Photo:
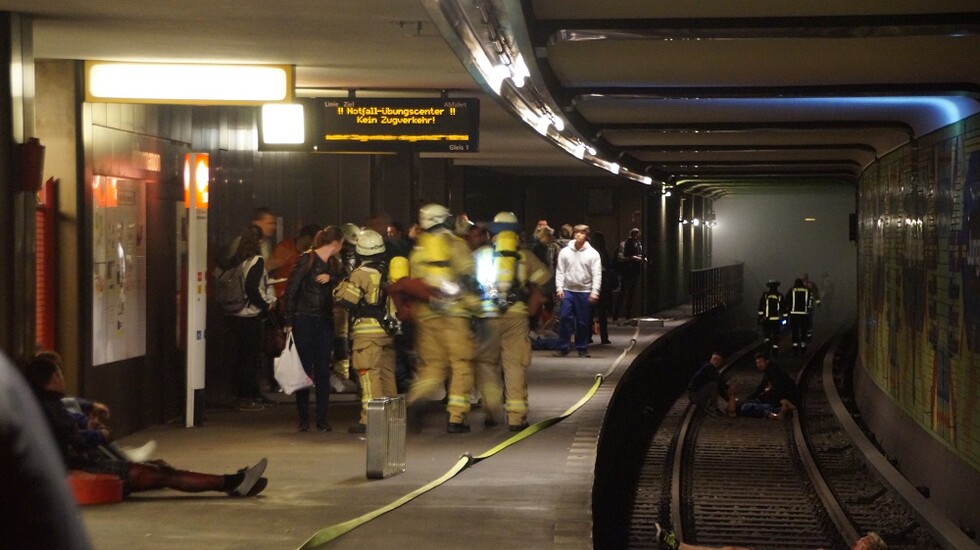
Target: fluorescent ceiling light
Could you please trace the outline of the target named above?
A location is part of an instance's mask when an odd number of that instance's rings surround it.
[[[293,67],[286,65],[220,65],[196,64],[129,63],[86,61],[86,102],[159,103],[166,104],[221,104],[252,105],[264,103],[291,101],[293,94]]]
[[[305,142],[304,110],[302,104],[267,104],[262,106],[261,114],[262,118],[262,141],[266,144],[301,144]]]

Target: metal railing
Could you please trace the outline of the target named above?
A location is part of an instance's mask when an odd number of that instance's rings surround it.
[[[693,315],[700,315],[718,309],[723,309],[741,303],[743,296],[743,271],[744,264],[739,263],[731,265],[690,271]]]

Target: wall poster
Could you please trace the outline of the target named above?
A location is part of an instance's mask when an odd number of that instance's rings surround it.
[[[146,307],[145,182],[97,175],[92,178],[93,206],[92,228],[93,240],[93,318],[92,365],[100,365],[146,355]]]

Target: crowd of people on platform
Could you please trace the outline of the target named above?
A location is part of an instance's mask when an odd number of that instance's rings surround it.
[[[635,290],[646,262],[638,228],[633,228],[614,254],[609,253],[604,235],[584,225],[563,225],[558,236],[546,220],[540,220],[530,236],[512,212],[499,212],[492,221],[473,221],[465,214],[453,216],[445,206],[433,203],[420,207],[417,221],[406,230],[385,213],[372,214],[363,224],[304,225],[296,235],[273,246],[270,239],[276,233],[276,216],[267,208],[257,208],[249,225],[217,262],[217,271],[238,270],[246,298],[224,310],[234,342],[234,362],[237,374],[237,407],[243,411],[260,410],[273,401],[262,394],[260,378],[265,377],[270,391],[277,389],[270,364],[279,347],[263,350],[264,334],[280,331],[290,334],[313,388],[296,391],[299,431],[311,430],[309,392],[315,392],[315,427],[328,432],[327,411],[331,392],[360,392],[363,406],[360,421],[348,428],[351,433],[365,433],[367,403],[373,398],[406,394],[407,402],[445,398],[448,433],[469,432],[467,416],[474,403],[481,403],[486,413],[485,422],[489,427],[505,421],[513,431],[528,426],[526,376],[532,349],[549,349],[562,358],[574,349],[579,357],[588,357],[594,333],[603,345],[609,345],[608,318],[629,317],[636,309]],[[621,285],[626,297],[616,300]]]
[[[363,434],[367,428],[367,404],[374,398],[406,394],[407,404],[445,399],[448,433],[469,433],[468,415],[475,401],[484,407],[486,428],[506,422],[511,432],[527,429],[529,408],[526,375],[534,349],[550,349],[556,357],[566,357],[574,347],[579,357],[587,357],[594,332],[602,345],[610,344],[607,318],[630,317],[646,261],[638,227],[610,255],[604,235],[583,224],[562,226],[558,237],[545,219],[539,221],[531,236],[522,235],[523,226],[512,212],[500,212],[489,222],[473,222],[439,204],[427,204],[408,231],[385,214],[371,215],[363,227],[352,224],[302,227],[295,236],[272,245],[277,223],[271,210],[258,208],[246,229],[231,244],[216,271],[237,270],[245,301],[224,312],[234,339],[236,381],[239,410],[260,410],[265,405],[258,378],[275,353],[262,346],[269,328],[291,334],[304,369],[314,385],[295,392],[299,432],[310,431],[310,391],[314,392],[316,429],[331,432],[327,417],[331,392],[359,391],[362,407],[358,422],[349,427],[350,433]],[[219,475],[180,470],[159,459],[151,460],[152,449],[121,449],[115,445],[107,424],[108,406],[67,395],[59,355],[40,351],[21,367],[41,407],[61,459],[68,468],[119,477],[126,493],[167,487],[186,492],[219,491],[232,496],[255,496],[266,488],[266,458],[233,474]],[[756,353],[755,366],[763,376],[756,389],[740,400],[720,372],[725,357],[714,351],[688,384],[690,401],[708,415],[782,418],[796,410],[800,395],[794,380],[769,358],[778,354],[778,338],[785,318],[790,322],[794,354],[804,354],[811,334],[813,306],[821,301],[815,284],[804,274],[784,297],[773,280],[759,301],[759,316],[771,353]],[[683,543],[658,525],[658,544],[665,548],[701,548]],[[854,547],[879,548],[880,539],[871,533]]]

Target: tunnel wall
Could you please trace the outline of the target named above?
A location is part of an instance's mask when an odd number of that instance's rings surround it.
[[[713,229],[712,264],[718,266],[744,261],[745,299],[739,310],[740,324],[754,326],[759,297],[765,289],[767,280],[773,277],[781,282],[779,290],[785,294],[792,286],[794,279],[806,272],[818,286],[822,300],[814,315],[815,329],[827,332],[844,320],[855,318],[857,246],[849,237],[849,215],[855,211],[855,190],[850,185],[794,192],[759,194],[739,194],[723,196],[713,202],[718,225]]]
[[[980,318],[980,117],[975,117],[919,139],[917,147],[907,146],[890,154],[866,170],[860,182],[858,293],[860,358],[863,369],[858,371],[859,402],[868,423],[889,455],[897,459],[902,470],[914,483],[932,487],[932,500],[944,504],[953,518],[977,528],[978,514],[967,520],[967,510],[977,510],[980,491]]]

